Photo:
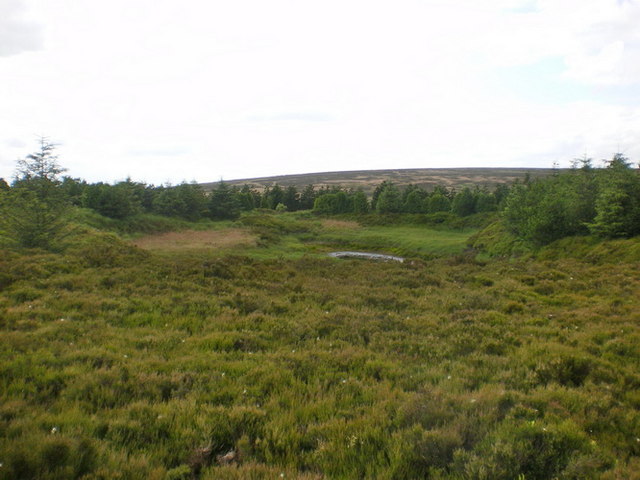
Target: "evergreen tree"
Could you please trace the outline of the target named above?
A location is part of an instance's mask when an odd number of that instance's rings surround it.
[[[175,187],[171,186],[166,186],[159,189],[153,200],[153,211],[161,215],[179,217],[187,209],[183,199],[179,195]]]
[[[239,202],[240,208],[243,211],[250,211],[260,206],[260,194],[249,186],[250,185],[245,184],[240,190],[237,195],[237,198]]]
[[[425,196],[424,192],[418,189],[413,189],[406,197],[403,206],[403,211],[409,213],[424,213],[426,209],[425,206]]]
[[[286,207],[288,211],[295,211],[299,210],[300,206],[300,196],[295,185],[289,185],[285,190],[283,196],[282,202]]]
[[[608,164],[607,168],[600,174],[599,189],[595,204],[596,215],[593,221],[589,226],[590,231],[595,234],[607,237],[627,237],[640,234],[640,176],[637,169],[632,169],[629,160],[621,154],[616,154]]]
[[[86,181],[82,180],[78,178],[73,178],[66,176],[63,178],[60,186],[64,196],[66,197],[68,202],[76,206],[81,206],[82,202],[82,196],[85,189],[87,185]]]
[[[309,184],[303,190],[300,195],[300,208],[304,210],[308,210],[313,208],[316,195],[315,189],[313,185]]]
[[[475,212],[491,212],[497,210],[497,204],[496,199],[493,194],[489,193],[485,191],[478,191],[475,195]]]
[[[364,214],[368,213],[369,209],[369,204],[366,196],[362,190],[357,190],[353,195],[351,199],[352,205],[352,212],[356,214]]]
[[[240,203],[234,191],[226,183],[221,180],[219,183],[217,188],[210,193],[208,204],[210,217],[214,219],[233,219],[237,218],[240,212]]]
[[[376,204],[376,211],[381,214],[392,213],[399,213],[402,209],[402,204],[400,192],[396,186],[390,183],[388,183],[379,194]]]
[[[270,209],[275,209],[279,203],[284,203],[284,192],[282,188],[276,183],[271,188],[268,195],[268,204]]]
[[[17,162],[16,176],[12,188],[8,189],[3,187],[0,199],[0,237],[11,242],[24,247],[52,248],[63,235],[68,223],[67,218],[69,203],[60,187],[59,174],[65,171],[57,162],[58,157],[54,153],[55,145],[43,137],[39,139],[40,149]]]
[[[455,214],[461,216],[467,216],[475,213],[475,199],[473,194],[469,188],[465,186],[465,188],[456,194],[451,204],[451,211]]]
[[[83,206],[92,209],[105,216],[116,219],[122,219],[137,214],[141,212],[141,202],[137,193],[137,189],[136,184],[128,180],[112,185],[100,183],[89,185],[84,189],[82,202]]]
[[[505,184],[498,184],[495,188],[493,193],[496,203],[498,209],[502,208],[504,201],[508,195],[510,189],[509,185]]]
[[[317,197],[314,203],[313,212],[321,214],[335,214],[348,213],[352,211],[353,205],[352,201],[345,192],[341,191],[335,193],[328,193]]]
[[[326,193],[328,194],[320,195],[315,199],[313,209],[314,213],[323,214],[333,214],[337,213],[337,201],[336,194]]]
[[[451,202],[448,197],[441,193],[437,192],[429,196],[426,201],[426,209],[427,213],[431,214],[441,212],[447,212],[451,211]]]
[[[163,215],[180,217],[192,221],[196,221],[200,219],[208,213],[208,200],[201,186],[195,183],[183,183],[177,186],[165,188],[154,198],[154,211]]]
[[[377,211],[377,207],[378,199],[381,194],[388,186],[392,186],[394,184],[393,183],[387,180],[385,180],[380,184],[376,187],[372,195],[371,204],[371,210]]]

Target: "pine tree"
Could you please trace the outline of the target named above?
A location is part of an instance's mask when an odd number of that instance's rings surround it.
[[[4,192],[0,200],[0,236],[11,243],[24,247],[49,249],[54,247],[57,240],[61,238],[68,224],[67,219],[69,203],[60,186],[58,175],[66,170],[58,164],[54,151],[56,146],[44,137],[39,139],[40,147],[38,151],[25,157],[17,162],[16,176],[12,187]]]

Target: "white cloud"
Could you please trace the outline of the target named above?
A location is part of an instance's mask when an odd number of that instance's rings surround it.
[[[38,50],[42,48],[43,44],[41,29],[39,25],[24,19],[23,15],[26,9],[24,0],[3,0],[0,3],[0,57],[10,56],[29,51]]]
[[[520,15],[508,10],[490,18],[490,31],[479,43],[478,50],[485,53],[487,60],[497,65],[520,65],[534,63],[545,58],[554,57],[563,59],[567,67],[565,74],[566,78],[585,84],[605,85],[640,83],[640,3],[609,0],[538,0],[535,7]]]
[[[614,0],[498,0],[483,3],[472,0],[327,1],[319,2],[238,0],[233,2],[125,0],[43,1],[13,2],[30,6],[29,15],[45,26],[45,50],[0,59],[0,129],[4,136],[32,144],[33,133],[43,133],[60,143],[60,159],[72,175],[94,180],[115,180],[130,176],[155,183],[195,178],[204,181],[294,172],[369,168],[524,164],[547,167],[555,160],[568,161],[586,149],[596,157],[611,155],[619,143],[628,144],[629,154],[640,156],[639,99],[620,92],[613,106],[606,97],[620,85],[634,85],[640,78],[640,11],[636,2],[619,3]],[[534,63],[553,58],[559,71],[546,72],[567,91],[585,85],[580,96],[545,98],[545,92],[558,87],[531,70],[526,84],[538,94],[525,97],[500,77],[500,70]],[[0,176],[11,174],[8,161],[30,152],[0,142]]]
[[[15,138],[9,138],[4,141],[4,145],[7,147],[12,148],[22,149],[26,147],[27,147],[27,145],[23,140]]]

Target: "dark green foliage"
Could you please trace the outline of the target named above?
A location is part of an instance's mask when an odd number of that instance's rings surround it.
[[[603,237],[628,237],[640,234],[640,175],[637,169],[633,170],[624,156],[617,154],[600,176],[599,189],[595,202],[595,217],[589,227],[592,232]]]
[[[461,216],[467,216],[475,213],[476,209],[476,200],[473,194],[469,188],[465,187],[459,192],[455,195],[451,203],[451,211],[455,214]]]
[[[407,213],[425,213],[426,210],[425,205],[425,192],[417,189],[414,189],[406,195],[406,198],[403,204],[402,210]]]
[[[0,240],[23,247],[49,249],[55,247],[56,242],[62,237],[68,225],[68,205],[64,196],[55,188],[43,195],[23,183],[14,187],[8,192],[0,193]]]
[[[492,212],[497,210],[498,206],[495,195],[485,191],[477,191],[475,197],[475,212],[481,213],[484,212]]]
[[[313,208],[316,195],[315,189],[313,185],[307,185],[302,191],[300,195],[300,208],[304,210],[309,210]]]
[[[285,189],[282,200],[282,204],[286,207],[287,211],[291,212],[296,211],[300,209],[300,195],[297,190],[295,186],[290,186]]]
[[[353,204],[346,193],[342,191],[341,192],[324,194],[317,197],[314,203],[314,212],[321,214],[334,214],[349,213],[353,211]]]
[[[249,211],[259,207],[260,205],[260,194],[248,185],[245,185],[238,191],[237,196],[241,211]]]
[[[534,245],[544,245],[564,237],[574,235],[584,235],[590,232],[603,237],[630,237],[640,233],[640,176],[637,171],[631,168],[626,158],[617,154],[606,169],[595,170],[590,167],[587,158],[582,168],[541,180],[515,185],[505,201],[504,220],[510,231]]]
[[[436,192],[429,196],[426,201],[426,212],[432,214],[442,212],[449,212],[451,209],[451,202],[448,197],[440,193]]]
[[[83,180],[66,176],[62,180],[62,181],[60,186],[64,196],[66,197],[69,203],[75,206],[81,206],[84,191],[87,185],[87,183]]]
[[[278,204],[283,203],[284,197],[284,191],[277,183],[272,186],[265,188],[262,194],[261,202],[260,207],[262,208],[274,210]]]
[[[195,221],[199,220],[208,214],[207,203],[207,198],[204,192],[200,186],[194,183],[183,183],[174,187],[160,189],[153,201],[153,210],[163,215],[180,217],[191,221]]]
[[[234,219],[239,216],[241,204],[234,191],[224,182],[220,181],[216,189],[212,190],[209,196],[208,204],[209,212],[209,216],[214,219]]]
[[[86,186],[82,203],[86,208],[90,208],[107,217],[116,219],[120,219],[140,213],[142,207],[139,195],[137,185],[129,180],[112,185],[101,183]]]
[[[16,183],[24,183],[41,190],[50,188],[58,182],[58,176],[66,170],[58,164],[58,157],[54,153],[56,146],[45,137],[39,137],[39,150],[17,161],[16,174]]]
[[[401,193],[395,185],[391,184],[387,184],[380,192],[375,204],[375,209],[377,213],[387,214],[388,213],[398,213],[402,211],[402,202]]]
[[[18,161],[16,178],[12,188],[1,188],[0,193],[0,240],[23,247],[51,249],[63,235],[68,224],[69,199],[61,187],[57,176],[65,170],[57,164],[57,156],[53,154],[55,146],[45,138],[41,138],[39,151]]]
[[[392,182],[388,181],[385,180],[376,187],[372,195],[371,204],[371,210],[376,212],[377,208],[377,204],[379,197],[383,190],[385,190],[388,186],[392,186],[393,184]]]
[[[589,198],[580,192],[584,185],[580,173],[571,173],[549,178],[544,181],[536,181],[527,185],[518,185],[514,187],[506,201],[504,215],[507,224],[518,236],[537,245],[543,245],[566,236],[584,234],[588,232],[586,224],[592,214],[589,205]]]
[[[351,198],[352,206],[352,212],[355,214],[365,214],[369,212],[369,204],[366,195],[360,189],[353,194]]]

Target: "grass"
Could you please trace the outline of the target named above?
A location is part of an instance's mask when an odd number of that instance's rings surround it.
[[[319,243],[339,247],[411,256],[420,256],[427,257],[461,253],[465,249],[467,238],[477,230],[436,230],[414,225],[386,226],[374,226],[362,227],[352,222],[337,223],[334,221],[324,222],[324,231],[315,239]]]
[[[478,230],[469,228],[456,230],[435,229],[417,225],[374,225],[364,226],[352,220],[325,219],[302,214],[252,214],[241,218],[237,226],[227,225],[221,229],[200,231],[196,230],[186,230],[149,235],[133,238],[133,244],[143,249],[172,255],[179,251],[218,255],[239,254],[256,259],[298,259],[305,256],[324,257],[330,251],[347,249],[409,256],[413,258],[429,258],[460,253],[465,249],[469,236]]]
[[[640,331],[640,281],[634,261],[620,262],[604,253],[637,250],[638,240],[581,247],[599,253],[597,263],[547,251],[544,257],[480,261],[461,251],[470,232],[442,231],[442,237],[420,226],[366,227],[347,222],[274,215],[229,227],[228,243],[217,233],[162,238],[144,250],[110,235],[96,234],[73,245],[64,253],[2,251],[0,266],[0,479],[32,478],[238,479],[242,478],[527,479],[638,478],[640,450]],[[413,261],[402,264],[328,259],[322,253],[340,243],[412,252]],[[232,450],[236,460],[226,465],[221,457]],[[217,248],[200,248],[212,239],[222,242]],[[245,238],[256,238],[256,246],[243,246]],[[431,258],[438,251],[459,252]]]

